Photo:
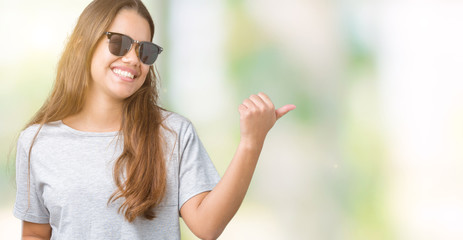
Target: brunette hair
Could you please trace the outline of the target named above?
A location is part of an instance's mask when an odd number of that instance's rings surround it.
[[[157,80],[152,66],[150,66],[149,72],[142,86],[132,95],[125,100],[123,106],[121,128],[118,135],[123,135],[123,150],[114,167],[114,179],[117,189],[108,200],[108,204],[120,198],[125,199],[117,211],[123,212],[126,219],[131,222],[141,215],[150,220],[155,217],[154,209],[164,198],[166,190],[166,171],[164,151],[165,143],[160,132],[164,127],[161,109],[158,104]],[[32,147],[41,129],[45,123],[56,121],[77,113],[82,110],[91,78],[90,67],[93,54],[97,44],[116,16],[121,9],[132,9],[149,22],[152,40],[154,33],[154,23],[147,9],[140,0],[94,0],[84,10],[80,16],[58,64],[56,77],[52,91],[45,103],[26,126],[26,128],[34,124],[40,125],[33,139],[29,151],[28,162],[29,170],[28,187],[30,195],[30,166]]]

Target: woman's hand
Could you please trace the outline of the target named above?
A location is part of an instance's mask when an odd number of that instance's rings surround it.
[[[262,93],[258,93],[257,95],[251,95],[247,100],[246,98],[239,107],[240,118],[241,140],[249,142],[263,142],[269,130],[272,128],[276,121],[290,111],[297,107],[293,105],[286,105],[276,110],[271,100],[266,94]]]
[[[220,181],[211,192],[205,192],[197,195],[191,198],[181,207],[180,212],[184,221],[195,235],[203,239],[214,239],[218,238],[226,226],[238,210],[244,198],[250,183],[262,148],[265,137],[268,132],[279,118],[295,108],[295,105],[286,105],[276,110],[272,102],[266,94],[260,93],[257,95],[252,95],[239,106],[241,134],[241,140],[237,150],[229,166]]]

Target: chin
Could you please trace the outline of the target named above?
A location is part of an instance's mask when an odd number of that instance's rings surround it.
[[[130,97],[134,94],[134,92],[132,93],[122,93],[118,95],[119,99],[124,100]]]
[[[117,89],[119,90],[112,91],[112,97],[119,100],[123,100],[127,98],[128,98],[133,95],[136,91],[127,91],[127,89]]]

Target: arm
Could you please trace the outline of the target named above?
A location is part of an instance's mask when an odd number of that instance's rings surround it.
[[[221,180],[212,191],[199,194],[187,201],[182,207],[180,211],[183,219],[193,233],[203,239],[215,239],[220,235],[228,223],[237,211],[241,204],[247,191],[257,163],[266,136],[268,132],[279,118],[296,107],[293,105],[287,105],[275,111],[274,106],[270,99],[262,92],[257,95],[253,95],[247,99],[239,106],[241,139],[236,152],[230,164]]]
[[[50,239],[51,237],[51,228],[50,224],[40,224],[24,221],[23,220],[22,239],[25,240],[39,240]]]

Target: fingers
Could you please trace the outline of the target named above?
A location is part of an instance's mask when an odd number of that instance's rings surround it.
[[[290,111],[295,109],[296,107],[295,105],[289,104],[290,105],[286,105],[280,108],[275,111],[277,120],[286,114]]]
[[[274,106],[272,102],[268,96],[264,93],[261,92],[256,95],[252,95],[242,103],[246,105],[246,106],[251,107],[265,108],[266,107],[274,109]]]
[[[256,95],[251,95],[249,98],[253,103],[256,108],[256,110],[263,111],[267,110],[268,108],[266,104],[261,97],[260,97]]]
[[[256,106],[254,102],[248,98],[249,99],[245,99],[242,104],[245,108],[245,110],[248,109],[254,109]]]
[[[258,95],[269,107],[274,109],[275,108],[271,100],[265,93],[261,92],[259,93],[258,94]]]
[[[262,97],[259,95],[251,95],[251,96],[243,101],[242,106],[243,104],[245,108],[241,109],[242,110],[253,110],[253,109],[257,110],[274,109],[273,105],[268,97]]]
[[[241,113],[247,110],[247,109],[246,105],[242,104],[240,104],[238,109],[240,113]]]

